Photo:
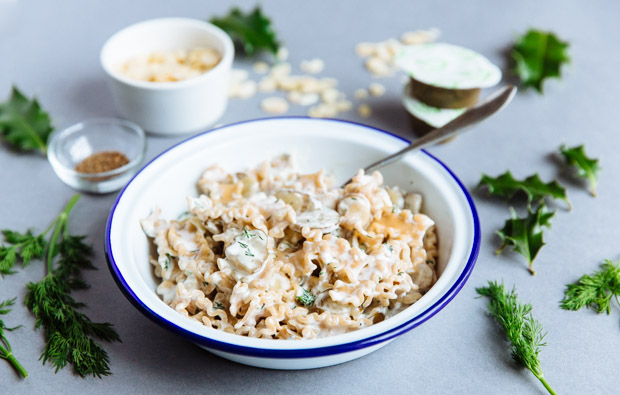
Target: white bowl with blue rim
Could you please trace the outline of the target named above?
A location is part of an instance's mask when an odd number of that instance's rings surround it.
[[[467,280],[475,264],[480,242],[480,229],[476,208],[468,192],[451,170],[435,157],[424,151],[409,155],[382,170],[386,185],[397,185],[406,190],[421,192],[424,198],[423,211],[436,221],[439,241],[438,281],[419,301],[390,318],[366,328],[335,336],[306,340],[278,340],[253,338],[227,333],[211,328],[185,317],[163,302],[155,291],[158,282],[149,263],[149,243],[140,226],[140,221],[157,205],[161,206],[163,218],[174,218],[186,210],[186,196],[197,196],[196,182],[204,169],[213,163],[218,163],[231,172],[240,171],[281,154],[288,153],[294,156],[301,172],[315,172],[324,167],[340,181],[346,180],[358,169],[406,146],[408,142],[383,130],[345,121],[296,117],[284,117],[247,121],[222,127],[194,136],[166,150],[141,169],[120,193],[109,215],[105,235],[105,249],[110,270],[122,292],[139,311],[161,326],[217,355],[244,364],[271,369],[308,369],[338,364],[360,357],[380,348],[423,323],[439,312],[456,296]]]

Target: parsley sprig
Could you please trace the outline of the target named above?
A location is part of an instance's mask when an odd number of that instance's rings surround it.
[[[542,325],[532,316],[532,305],[520,303],[515,288],[510,291],[505,290],[504,283],[488,282],[488,287],[481,287],[476,289],[477,294],[490,298],[487,306],[490,313],[501,326],[511,344],[512,357],[516,362],[530,370],[539,381],[543,384],[550,394],[556,394],[550,386],[544,377],[540,364],[539,354],[542,347],[546,345],[544,341],[545,334],[542,330]]]
[[[35,315],[35,328],[43,328],[46,339],[46,345],[40,358],[44,364],[49,362],[58,370],[69,364],[73,366],[76,373],[82,377],[91,375],[100,378],[111,373],[109,367],[109,358],[106,352],[95,339],[111,342],[121,340],[110,323],[94,323],[83,313],[78,310],[86,306],[82,303],[78,302],[70,295],[71,291],[86,289],[89,285],[79,276],[83,269],[95,269],[91,262],[93,252],[92,247],[84,242],[85,236],[69,235],[68,228],[69,214],[81,195],[75,195],[47,229],[41,235],[35,236],[29,230],[25,235],[12,231],[2,231],[10,245],[6,251],[3,261],[9,271],[20,258],[22,266],[27,264],[31,258],[45,258],[47,274],[41,281],[27,284],[26,307]],[[45,236],[51,232],[49,240],[45,242]],[[36,248],[26,249],[30,245],[36,245]],[[25,253],[33,249],[35,253]],[[7,261],[7,256],[13,257]]]
[[[613,299],[615,299],[620,307],[620,261],[616,263],[610,260],[606,260],[600,265],[600,269],[590,274],[583,275],[576,283],[568,285],[565,292],[565,296],[560,305],[562,309],[575,311],[584,307],[588,308],[592,308],[599,313],[605,313],[610,314]]]
[[[0,104],[0,134],[6,143],[16,150],[23,151],[39,150],[45,155],[47,150],[47,141],[53,129],[49,115],[41,107],[37,99],[28,99],[17,87],[13,86],[11,95],[7,101]]]
[[[0,320],[0,358],[8,361],[23,378],[27,378],[28,373],[18,360],[17,360],[13,354],[12,348],[4,332],[7,331],[7,332],[19,328],[19,326],[10,328],[6,326],[2,320]],[[11,299],[0,302],[0,315],[4,315],[9,313],[12,309],[10,307],[14,305],[16,298]]]

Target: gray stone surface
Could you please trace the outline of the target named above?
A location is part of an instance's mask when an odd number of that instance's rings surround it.
[[[476,299],[474,288],[497,278],[517,286],[521,298],[534,304],[534,313],[548,331],[547,344],[541,355],[545,375],[558,393],[617,394],[620,341],[619,310],[615,306],[610,317],[589,311],[569,312],[557,308],[566,284],[595,269],[604,258],[619,258],[618,205],[619,186],[614,175],[620,173],[617,90],[620,85],[618,41],[620,7],[618,2],[542,1],[495,2],[481,1],[366,1],[262,2],[290,53],[290,60],[297,70],[300,60],[318,57],[327,62],[323,75],[338,78],[340,88],[352,98],[354,90],[373,81],[352,49],[360,41],[380,41],[417,28],[438,27],[442,32],[442,40],[476,49],[506,69],[503,53],[516,35],[533,26],[554,31],[571,43],[572,64],[564,70],[563,80],[547,82],[544,97],[531,92],[520,93],[505,111],[455,141],[429,150],[452,168],[468,188],[474,188],[482,172],[497,175],[509,168],[519,178],[538,171],[546,181],[559,175],[559,168],[551,155],[562,142],[571,145],[585,143],[590,154],[603,159],[598,198],[591,198],[580,184],[563,178],[575,209],[568,213],[561,204],[536,263],[538,276],[530,277],[520,256],[509,253],[495,258],[498,240],[494,233],[508,216],[507,205],[475,195],[483,229],[480,256],[473,274],[459,295],[434,318],[371,355],[342,365],[308,371],[281,372],[251,368],[220,359],[164,330],[137,312],[119,291],[106,267],[102,244],[105,220],[115,196],[84,196],[72,213],[71,231],[87,235],[95,247],[97,270],[84,275],[93,288],[77,296],[89,305],[88,314],[94,319],[114,323],[124,343],[108,345],[113,375],[102,380],[76,378],[68,368],[57,373],[37,360],[44,346],[42,333],[33,330],[33,318],[21,304],[6,319],[8,324],[21,324],[25,327],[9,334],[15,352],[31,375],[20,381],[6,363],[0,362],[0,394],[85,393],[330,393],[544,393],[543,387],[526,371],[516,367],[497,327],[485,313],[485,301]],[[115,115],[98,58],[100,49],[106,38],[121,28],[137,21],[166,16],[208,17],[229,10],[230,2],[182,1],[84,1],[0,0],[0,97],[7,97],[12,83],[28,94],[36,93],[59,129],[86,118]],[[74,192],[61,182],[42,156],[14,154],[4,147],[0,151],[0,220],[2,229],[44,228]],[[388,88],[385,96],[368,100],[374,111],[369,119],[359,119],[353,110],[342,118],[360,121],[412,138],[405,113],[400,104],[401,78],[381,80]],[[42,278],[42,266],[36,263],[0,281],[0,299],[25,296],[24,283]],[[259,110],[259,96],[247,101],[232,100],[222,123],[266,116]],[[147,159],[183,138],[149,137]],[[288,114],[303,115],[306,110],[294,106]],[[251,67],[240,60],[236,67]]]

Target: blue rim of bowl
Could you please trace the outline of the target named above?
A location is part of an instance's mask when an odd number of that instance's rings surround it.
[[[404,323],[373,336],[355,341],[337,345],[302,349],[269,349],[236,345],[216,340],[194,333],[171,322],[160,316],[143,303],[130,288],[118,269],[111,251],[110,236],[111,225],[115,210],[126,189],[141,172],[160,157],[176,147],[189,141],[214,131],[245,123],[267,121],[283,119],[300,119],[309,120],[314,118],[299,116],[289,116],[285,117],[272,117],[248,120],[225,125],[221,127],[212,129],[188,138],[166,149],[139,170],[121,191],[117,197],[112,207],[106,224],[104,246],[105,254],[109,269],[115,281],[127,299],[142,313],[154,322],[196,344],[222,352],[251,357],[284,359],[321,357],[351,352],[383,343],[403,334],[425,322],[445,307],[460,291],[468,279],[475,265],[480,247],[480,225],[477,211],[471,196],[460,180],[456,176],[443,162],[425,150],[420,151],[434,160],[446,170],[461,189],[468,202],[474,224],[474,238],[470,255],[462,272],[452,287],[441,296],[435,303],[424,311]],[[363,124],[355,122],[336,119],[326,118],[321,120],[351,124],[359,126],[391,136],[408,144],[409,141],[390,132]]]

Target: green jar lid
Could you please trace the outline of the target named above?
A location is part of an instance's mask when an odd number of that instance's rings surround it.
[[[423,83],[441,88],[458,90],[463,89],[486,88],[493,86],[500,82],[502,74],[500,69],[483,56],[472,50],[458,46],[442,43],[429,43],[403,47],[394,57],[394,63],[413,78]]]

